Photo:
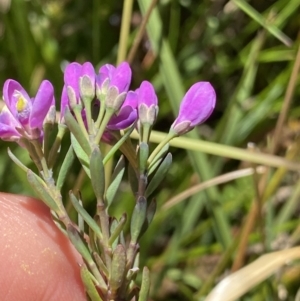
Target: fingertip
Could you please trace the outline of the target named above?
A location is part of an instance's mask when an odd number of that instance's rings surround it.
[[[1,226],[0,239],[0,281],[1,285],[0,296],[0,300],[7,301],[15,301],[19,300],[26,301],[47,301],[57,300],[74,301],[86,301],[84,290],[80,277],[79,268],[78,264],[82,262],[82,259],[64,235],[56,226],[53,222],[48,208],[41,202],[32,198],[0,193],[0,222]]]

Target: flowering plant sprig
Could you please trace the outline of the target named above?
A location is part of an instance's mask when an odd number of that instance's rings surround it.
[[[168,151],[168,142],[175,137],[186,133],[207,119],[215,108],[216,96],[213,87],[207,82],[196,83],[190,88],[183,99],[178,116],[170,128],[168,136],[150,154],[149,145],[149,137],[158,113],[158,101],[154,88],[150,82],[144,81],[136,91],[129,90],[131,82],[131,70],[129,65],[125,62],[116,67],[108,64],[101,67],[97,74],[91,63],[80,64],[75,62],[67,66],[64,73],[64,86],[62,92],[57,134],[54,143],[51,143],[49,134],[55,121],[55,112],[54,89],[49,81],[43,81],[35,97],[31,99],[19,83],[11,79],[4,82],[3,97],[6,105],[0,115],[0,138],[18,143],[28,151],[38,171],[34,173],[9,151],[9,157],[27,173],[28,181],[42,201],[50,208],[54,220],[82,256],[84,263],[80,265],[81,276],[87,292],[91,300],[147,300],[150,284],[148,267],[143,267],[141,290],[134,281],[140,269],[138,262],[140,238],[150,225],[156,210],[156,203],[153,197],[155,190],[167,174],[172,162],[172,156]],[[78,225],[69,217],[61,191],[69,169],[75,157],[75,153],[90,180],[96,200],[96,214],[92,216],[85,210],[80,193],[70,191],[69,198],[78,213]],[[128,161],[129,178],[135,201],[135,205],[129,221],[125,212],[119,220],[109,215],[108,210],[113,203],[125,171],[126,161]],[[60,146],[64,136],[68,131],[71,136],[71,145],[61,164],[57,177],[52,174],[58,156],[63,156],[60,152]],[[111,177],[106,177],[105,166],[118,149],[123,153],[115,167]],[[130,134],[135,128],[139,132],[140,138],[136,146],[130,139]],[[109,143],[112,147],[107,154],[101,153],[100,143]],[[125,232],[125,224],[129,223],[129,233]]]

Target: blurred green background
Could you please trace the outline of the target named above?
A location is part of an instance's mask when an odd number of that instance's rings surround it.
[[[243,148],[249,147],[253,152],[264,152],[299,161],[299,143],[297,139],[300,129],[299,80],[297,76],[300,18],[300,0],[230,1],[214,0],[160,0],[156,5],[131,64],[133,72],[132,89],[136,88],[145,78],[154,84],[159,97],[160,113],[154,130],[167,132],[174,119],[184,92],[196,81],[210,81],[217,91],[217,108],[206,124],[197,128],[187,136],[196,141],[200,139],[215,142],[221,150],[223,144]],[[257,165],[232,159],[230,155],[222,157],[200,152],[185,151],[186,146],[182,144],[182,148],[170,148],[175,158],[170,173],[157,192],[158,211],[153,223],[143,238],[141,245],[142,252],[141,263],[149,266],[152,272],[152,300],[201,300],[226,273],[247,264],[264,253],[289,247],[299,242],[299,172],[283,168],[271,169],[264,175],[259,173],[245,177],[238,176],[233,180],[227,177],[229,173]],[[63,69],[69,61],[91,61],[97,68],[104,63],[116,63],[118,59],[125,59],[131,48],[151,0],[134,1],[131,10],[130,1],[110,0],[73,1],[69,0],[0,0],[0,80],[1,86],[7,78],[17,79],[33,96],[43,78],[49,79],[55,87],[56,101],[59,105],[63,81]],[[294,300],[299,286],[300,266],[296,261],[245,295],[241,300]],[[7,143],[0,142],[0,191],[32,195],[23,172],[12,164],[7,155]],[[65,193],[74,186],[81,189],[90,209],[93,205],[93,198],[78,162],[69,176]],[[210,187],[181,200],[178,204],[168,207],[162,207],[168,200],[202,182],[221,176],[226,177],[219,183],[213,183]],[[132,208],[134,201],[125,180],[118,199],[120,212]],[[10,142],[9,146],[22,161],[30,164],[26,153]],[[120,43],[122,20],[131,27]],[[123,14],[125,4],[129,13]],[[245,228],[246,220],[251,227]]]

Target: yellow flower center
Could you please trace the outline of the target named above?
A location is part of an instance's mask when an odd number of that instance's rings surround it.
[[[17,108],[18,113],[23,112],[27,105],[27,102],[25,98],[21,95],[19,95],[16,105],[16,110]]]

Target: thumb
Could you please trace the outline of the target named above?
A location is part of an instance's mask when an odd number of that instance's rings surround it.
[[[7,301],[16,301],[20,300],[25,301],[50,301],[54,300],[77,301],[86,301],[83,285],[80,278],[79,268],[78,263],[82,262],[81,257],[52,221],[49,210],[43,203],[32,198],[0,193],[0,223],[1,227],[0,238],[0,281],[1,285],[0,294],[0,300]]]

